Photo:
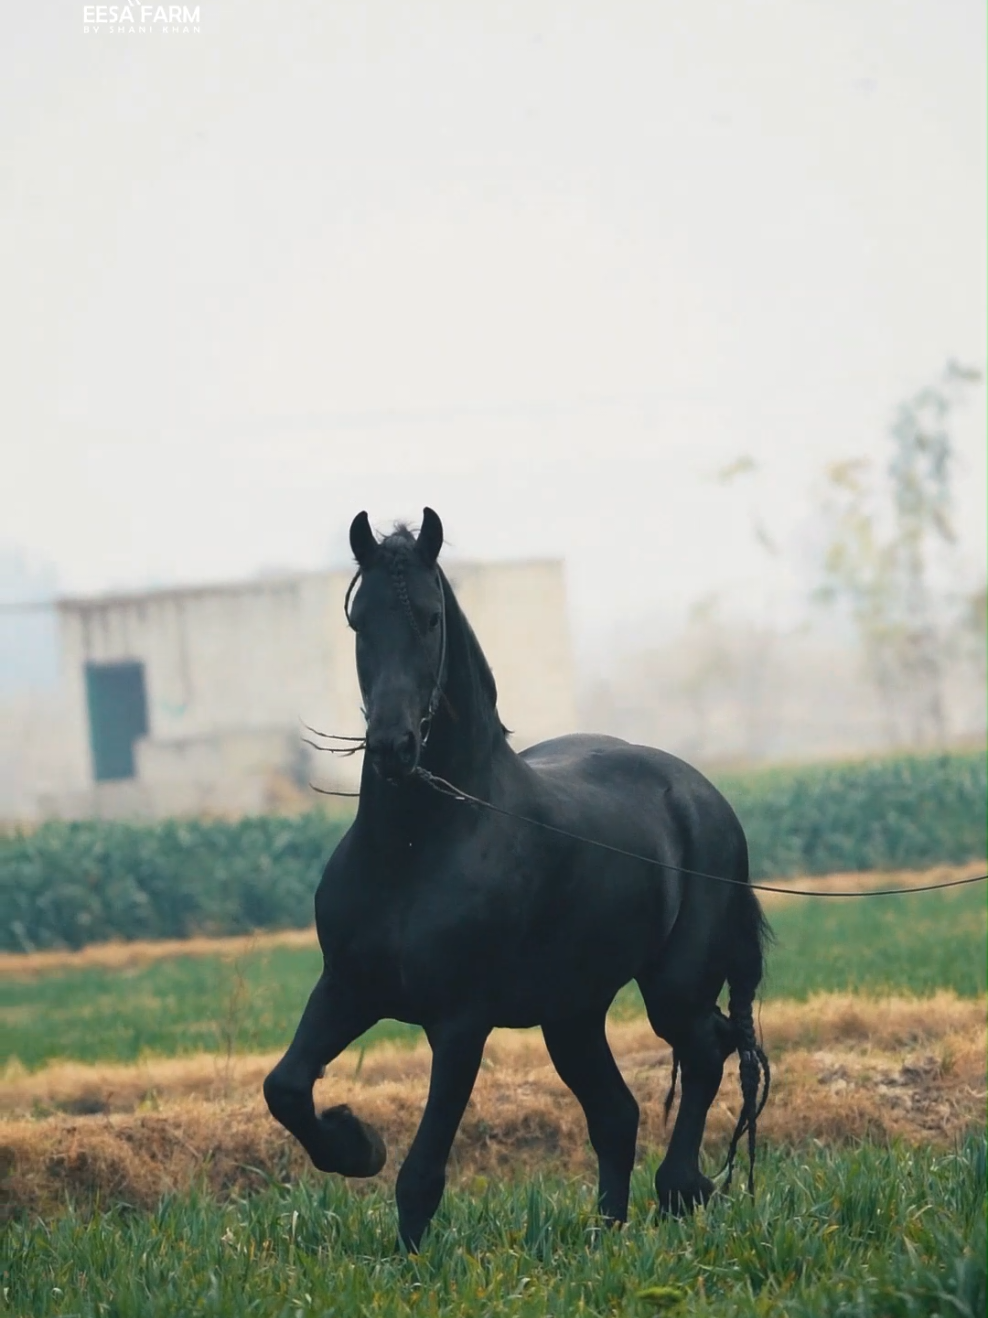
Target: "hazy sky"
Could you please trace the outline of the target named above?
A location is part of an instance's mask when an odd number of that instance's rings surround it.
[[[894,404],[936,375],[949,355],[985,367],[985,9],[981,0],[703,0],[627,3],[273,3],[203,0],[199,35],[84,35],[81,3],[21,7],[0,48],[0,271],[2,339],[0,539],[54,563],[66,591],[245,576],[267,566],[314,567],[342,559],[350,516],[365,506],[379,527],[433,504],[461,556],[566,555],[576,636],[582,643],[721,588],[756,608],[792,609],[812,535],[810,488],[823,463],[848,453],[880,452]],[[958,517],[971,573],[984,562],[984,387],[957,423],[962,460]],[[757,458],[762,475],[728,491],[709,475],[742,452]],[[752,505],[785,547],[777,561],[758,548],[750,529]]]

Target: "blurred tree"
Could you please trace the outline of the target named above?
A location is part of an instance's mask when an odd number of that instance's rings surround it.
[[[750,455],[744,454],[718,470],[713,475],[714,482],[721,485],[732,485],[740,478],[759,475],[761,467]],[[754,503],[749,501],[749,515],[752,533],[756,543],[766,552],[774,557],[778,557],[780,550],[778,543],[769,530],[764,518]]]
[[[966,386],[982,379],[978,371],[950,362],[938,383],[925,387],[898,407],[890,432],[892,454],[880,486],[871,463],[862,459],[843,460],[827,469],[823,508],[827,529],[822,582],[815,595],[825,602],[841,602],[848,608],[861,640],[870,672],[883,703],[890,740],[920,745],[945,741],[944,666],[951,621],[944,616],[946,592],[935,590],[930,573],[936,556],[955,542],[950,510],[953,451],[949,420]]]
[[[957,647],[961,660],[973,668],[976,679],[983,688],[988,677],[988,583],[984,583],[964,597],[957,628]]]

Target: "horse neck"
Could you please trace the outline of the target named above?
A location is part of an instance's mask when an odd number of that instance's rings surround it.
[[[471,693],[460,693],[452,683],[446,689],[435,718],[428,742],[423,749],[420,762],[423,768],[472,794],[483,796],[489,791],[495,757],[505,739],[495,710],[479,707],[468,698]]]
[[[485,657],[448,585],[444,583],[447,594],[448,654],[446,678],[427,745],[422,749],[422,767],[473,794],[483,796],[489,791],[494,762],[498,753],[505,745],[504,731],[488,687],[492,681]]]

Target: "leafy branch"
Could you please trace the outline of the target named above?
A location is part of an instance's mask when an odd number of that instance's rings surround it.
[[[823,511],[829,529],[817,599],[847,606],[861,640],[871,675],[882,700],[892,741],[898,739],[899,716],[906,714],[909,738],[914,744],[942,743],[945,737],[943,690],[946,631],[942,597],[931,584],[931,570],[937,555],[955,544],[955,531],[951,520],[954,456],[950,420],[967,386],[981,379],[980,372],[950,362],[938,383],[923,388],[899,406],[889,432],[893,450],[881,485],[870,462],[863,459],[845,459],[827,469]]]

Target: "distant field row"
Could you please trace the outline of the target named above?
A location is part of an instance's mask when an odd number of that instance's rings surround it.
[[[257,929],[302,928],[311,923],[313,893],[322,870],[349,821],[315,810],[296,817],[251,817],[236,822],[179,820],[143,825],[107,822],[49,823],[31,833],[0,836],[0,951],[19,952],[61,947],[75,948],[115,938],[140,939],[235,934]],[[799,766],[716,776],[717,783],[738,813],[747,836],[754,878],[841,871],[924,867],[940,863],[958,863],[985,855],[988,775],[984,753],[892,757],[844,764]]]
[[[194,956],[178,954],[124,966],[89,964],[14,977],[7,959],[0,981],[0,1022],[4,1055],[33,1070],[56,1058],[128,1062],[147,1055],[176,1056],[198,1053],[260,1053],[286,1047],[321,964],[317,947],[296,941],[288,947],[265,941],[232,957],[213,951]],[[813,993],[848,991],[871,995],[928,994],[946,988],[968,998],[985,993],[988,926],[984,888],[979,886],[847,902],[789,898],[773,900],[770,913],[777,940],[770,950],[764,997],[803,1000]],[[415,1039],[417,1031],[395,1022],[381,1022],[360,1044],[386,1039]],[[637,991],[632,985],[619,996],[613,1012],[628,1017],[641,1009]],[[942,868],[930,877],[945,877]]]

